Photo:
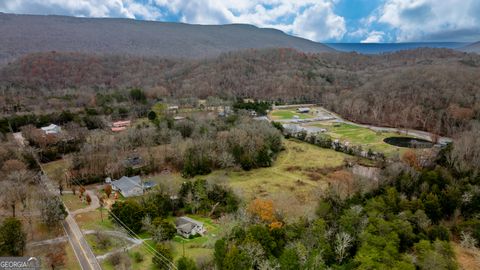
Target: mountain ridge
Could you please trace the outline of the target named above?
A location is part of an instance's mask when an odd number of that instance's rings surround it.
[[[0,13],[0,62],[6,62],[29,53],[55,51],[91,53],[127,54],[135,56],[155,56],[173,58],[187,58],[196,59],[214,57],[226,52],[245,49],[282,48],[292,48],[307,53],[331,52],[335,50],[321,43],[289,35],[279,30],[270,28],[259,28],[255,26],[246,24],[203,25],[169,22],[144,21],[122,18],[82,18],[54,15],[23,15]]]
[[[463,50],[461,51],[470,52],[480,53],[480,41],[476,42],[475,42],[468,45],[461,49]]]

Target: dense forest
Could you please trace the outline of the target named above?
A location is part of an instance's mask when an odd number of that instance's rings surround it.
[[[480,108],[480,83],[478,79],[480,68],[480,56],[443,49],[421,49],[371,56],[349,53],[335,53],[307,54],[288,49],[250,50],[223,54],[218,57],[204,60],[172,60],[166,59],[50,52],[29,55],[0,69],[0,104],[5,115],[40,111],[51,111],[76,108],[100,106],[104,95],[123,96],[132,88],[142,88],[149,100],[190,97],[203,98],[214,96],[227,100],[240,97],[279,102],[313,102],[322,104],[350,119],[359,122],[426,130],[448,135],[452,135],[468,128],[470,120],[479,118]]]

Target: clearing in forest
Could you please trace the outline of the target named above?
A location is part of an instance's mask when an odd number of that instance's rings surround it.
[[[321,190],[327,186],[328,174],[334,171],[342,169],[346,159],[351,159],[354,157],[328,149],[324,149],[314,145],[294,140],[284,140],[285,150],[281,152],[271,167],[255,169],[249,171],[239,170],[224,170],[216,171],[204,178],[214,177],[223,178],[228,181],[229,185],[247,202],[254,198],[262,197],[272,199],[281,210],[286,212],[288,216],[296,216],[306,214],[311,214],[316,205],[316,200]]]

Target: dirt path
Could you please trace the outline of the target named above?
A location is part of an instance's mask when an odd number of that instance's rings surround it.
[[[67,240],[69,239],[65,236],[61,236],[63,237],[58,237],[56,238],[39,241],[31,242],[26,245],[29,247],[35,247],[39,246],[55,244],[65,242],[69,241]]]
[[[100,207],[100,203],[98,198],[93,190],[86,190],[86,192],[85,193],[89,195],[92,200],[90,204],[87,207],[73,211],[71,214],[74,215],[90,212],[95,210]]]

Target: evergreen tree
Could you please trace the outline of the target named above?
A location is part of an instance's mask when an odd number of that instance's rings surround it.
[[[9,217],[5,219],[0,228],[0,252],[2,256],[22,256],[25,248],[26,242],[26,235],[23,231],[21,222],[17,219]]]

